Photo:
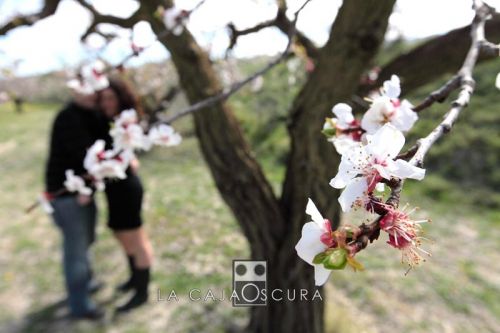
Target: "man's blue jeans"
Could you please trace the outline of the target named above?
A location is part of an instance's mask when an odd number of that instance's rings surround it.
[[[94,304],[91,300],[89,293],[89,286],[91,278],[91,268],[88,251],[90,246],[95,240],[95,232],[97,216],[97,209],[94,201],[85,206],[81,206],[77,201],[76,196],[71,195],[57,198],[51,202],[54,209],[53,217],[55,222],[61,230],[63,238],[63,264],[69,307],[73,315],[81,315],[96,308]]]

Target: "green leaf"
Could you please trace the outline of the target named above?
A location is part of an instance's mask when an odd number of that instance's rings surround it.
[[[313,262],[315,264],[319,264],[323,263],[323,261],[327,258],[327,254],[325,252],[321,252],[314,257]]]
[[[330,138],[336,135],[336,130],[332,128],[326,128],[328,129],[324,129],[321,131],[326,137]]]
[[[337,270],[344,269],[347,263],[347,258],[348,254],[346,249],[342,248],[338,248],[331,252],[323,262],[324,267],[328,269]]]

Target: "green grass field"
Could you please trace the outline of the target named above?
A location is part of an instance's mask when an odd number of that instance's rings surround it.
[[[222,290],[231,289],[231,260],[248,256],[247,244],[237,224],[219,195],[201,156],[188,118],[176,125],[184,135],[185,140],[179,147],[155,150],[141,157],[141,174],[146,190],[144,213],[147,229],[152,238],[156,255],[151,303],[135,312],[118,318],[108,317],[104,323],[72,322],[67,320],[61,303],[64,293],[60,264],[59,235],[50,218],[39,209],[27,216],[23,211],[41,191],[49,131],[57,106],[51,105],[30,105],[24,114],[16,114],[5,106],[0,107],[0,230],[2,236],[0,258],[0,332],[222,332],[228,323],[243,325],[247,318],[246,310],[233,308],[228,301],[187,302],[188,289],[199,288],[203,296],[210,288],[218,298]],[[459,200],[437,200],[424,195],[428,185],[410,184],[402,199],[423,208],[415,215],[432,218],[433,222],[425,226],[426,236],[431,240],[423,246],[432,252],[432,258],[406,276],[399,252],[388,247],[383,238],[357,257],[366,266],[366,271],[358,273],[347,270],[334,273],[327,288],[327,328],[331,332],[500,332],[500,266],[498,212],[467,204],[467,193]],[[107,283],[107,287],[97,295],[97,300],[110,311],[121,299],[115,300],[113,286],[127,277],[125,260],[110,232],[105,227],[105,205],[100,194],[101,216],[94,256],[95,268],[99,277]],[[159,288],[164,294],[175,288],[179,301],[156,301],[156,292]],[[277,184],[283,172],[272,162],[266,162],[266,170]],[[358,214],[345,221],[358,224],[368,217]]]

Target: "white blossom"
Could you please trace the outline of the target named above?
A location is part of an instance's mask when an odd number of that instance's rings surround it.
[[[149,150],[151,146],[151,143],[149,139],[145,134],[143,128],[138,123],[138,118],[137,113],[134,109],[130,109],[121,112],[115,120],[112,128],[109,133],[113,140],[113,147],[117,150]]]
[[[39,195],[38,199],[38,203],[47,214],[53,214],[54,212],[54,210],[48,199],[46,194],[44,193],[43,193]]]
[[[296,250],[299,257],[314,267],[315,275],[315,284],[318,286],[323,285],[328,279],[332,271],[327,269],[321,264],[314,264],[313,261],[316,255],[324,251],[329,247],[321,240],[323,235],[327,233],[331,233],[331,227],[330,222],[326,219],[324,219],[311,199],[309,199],[306,208],[306,213],[311,216],[312,221],[304,224],[302,231],[301,237],[295,247]]]
[[[96,180],[101,181],[107,178],[114,178],[123,179],[127,178],[126,172],[125,172],[128,166],[120,161],[115,159],[111,159],[107,160],[103,160],[91,166],[91,167],[88,171]]]
[[[500,88],[500,73],[499,73],[496,78],[496,86],[499,90]]]
[[[115,149],[122,150],[135,150],[133,149],[142,150],[148,150],[150,146],[148,139],[145,135],[143,130],[141,126],[137,124],[131,124],[125,127],[116,126],[111,129],[109,133],[113,139],[113,145]]]
[[[66,175],[66,179],[64,183],[65,188],[70,192],[76,192],[83,195],[90,195],[92,194],[92,190],[88,187],[86,185],[84,180],[80,176],[76,176],[73,170],[66,170],[65,175]]]
[[[92,168],[95,164],[99,163],[100,160],[104,159],[105,149],[105,141],[103,140],[97,140],[87,151],[86,155],[84,159],[84,168],[88,170]]]
[[[109,85],[109,81],[105,73],[106,66],[102,61],[97,60],[93,63],[83,67],[81,72],[84,83],[90,87],[94,92],[107,88]]]
[[[140,21],[133,26],[132,33],[132,47],[141,50],[148,47],[156,41],[155,35],[154,34],[149,23],[145,21]]]
[[[163,16],[163,20],[165,25],[167,29],[177,36],[181,34],[183,32],[184,28],[184,21],[183,23],[184,18],[182,16],[184,11],[176,7],[172,7],[165,10]]]
[[[84,95],[89,95],[93,93],[94,93],[94,91],[91,86],[87,83],[80,79],[72,79],[68,81],[67,80],[66,86],[73,91],[79,94]]]
[[[98,34],[93,33],[88,36],[85,40],[85,41],[84,45],[88,48],[93,51],[98,51],[105,47],[107,43],[106,39],[102,36]]]
[[[163,124],[152,128],[148,133],[148,137],[151,143],[155,145],[166,146],[173,146],[177,145],[181,143],[182,139],[181,135],[174,130],[171,126]]]
[[[417,113],[413,111],[411,103],[406,100],[401,101],[399,98],[401,91],[399,78],[395,75],[393,75],[390,80],[384,82],[381,95],[377,97],[375,97],[370,107],[364,115],[361,121],[361,127],[369,134],[373,134],[386,123],[390,123],[400,131],[408,131],[418,119]]]
[[[126,179],[126,174],[125,172],[128,167],[129,162],[128,157],[124,159],[123,157],[114,150],[105,151],[105,142],[102,140],[97,140],[88,150],[84,162],[84,167],[95,180],[100,181],[106,178],[113,178]]]
[[[389,180],[393,177],[401,179],[410,178],[421,180],[425,175],[425,170],[414,166],[406,161],[400,159],[394,160],[404,145],[405,139],[402,133],[390,124],[386,124],[373,135],[367,135],[367,145],[359,145],[354,149],[348,151],[342,156],[337,175],[331,180],[330,184],[332,187],[340,189],[345,188],[338,200],[344,212],[348,212],[354,206],[364,206],[367,202],[368,194],[372,192],[382,178]]]
[[[344,103],[337,103],[332,110],[336,117],[334,118],[326,118],[322,132],[328,137],[328,141],[332,142],[338,153],[341,155],[357,146],[361,138],[361,131],[359,127],[359,122],[354,117],[352,113],[352,108],[348,105]]]
[[[131,124],[135,124],[138,123],[138,118],[136,110],[132,109],[128,109],[121,112],[118,116],[114,121],[114,126],[125,127]]]

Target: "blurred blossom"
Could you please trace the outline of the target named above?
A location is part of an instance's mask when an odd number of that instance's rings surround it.
[[[132,48],[141,50],[148,47],[156,41],[155,33],[153,32],[149,23],[145,21],[141,21],[134,25],[132,32]]]
[[[70,192],[77,192],[82,195],[90,195],[92,194],[92,190],[90,188],[85,185],[85,181],[79,176],[75,175],[73,170],[66,170],[65,175],[66,175],[66,179],[64,183],[65,188]]]
[[[418,119],[417,115],[412,109],[412,105],[406,100],[401,101],[399,98],[401,91],[399,78],[395,75],[392,75],[391,79],[384,82],[383,87],[379,96],[374,98],[370,107],[364,115],[361,121],[361,127],[369,134],[373,134],[386,123],[390,123],[401,131],[408,131]]]

